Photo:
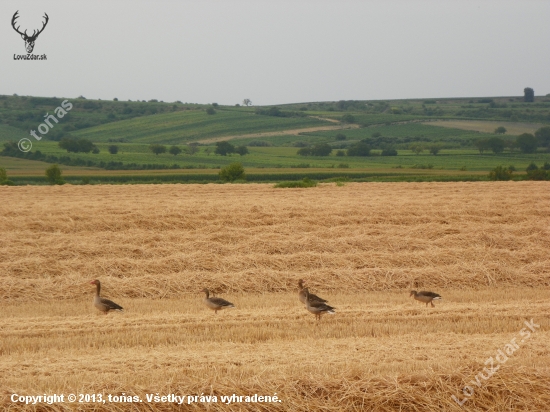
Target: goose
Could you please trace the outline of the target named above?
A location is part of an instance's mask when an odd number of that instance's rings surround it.
[[[93,303],[96,308],[105,314],[107,314],[111,310],[123,311],[122,307],[110,300],[100,297],[100,290],[101,286],[100,281],[96,279],[90,282],[90,284],[96,285],[96,294]]]
[[[235,306],[231,303],[221,298],[215,297],[209,297],[209,291],[207,288],[203,288],[202,290],[206,295],[204,302],[207,307],[215,311],[215,314],[217,314],[217,311],[220,310],[227,308],[234,308]]]
[[[304,285],[304,281],[300,278],[298,282],[299,290],[298,296],[300,301],[304,304],[306,303],[306,297]],[[316,295],[310,293],[308,298],[312,301],[321,302],[321,303],[325,303],[328,301],[321,298]]]
[[[336,313],[334,308],[322,302],[311,300],[311,296],[309,292],[308,288],[304,288],[305,295],[306,309],[313,314],[314,314],[317,320],[320,320],[323,314],[327,313],[332,315]]]
[[[432,307],[435,307],[434,303],[433,305],[433,300],[440,300],[443,298],[438,294],[433,292],[425,291],[415,292],[417,291],[413,290],[411,291],[410,292],[410,296],[414,296],[414,299],[427,304],[426,305],[426,306],[430,303]]]

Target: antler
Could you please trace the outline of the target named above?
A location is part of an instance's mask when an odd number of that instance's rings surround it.
[[[19,16],[18,15],[18,11],[16,11],[12,18],[12,26],[16,32],[23,36],[27,36],[26,34],[26,29],[24,34],[18,30],[20,26],[19,26],[16,28],[15,26],[16,20]]]
[[[16,27],[15,28],[16,20],[19,16],[18,15],[18,11],[16,11],[12,18],[12,26],[16,32],[23,36],[25,36],[26,39],[33,40],[43,31],[47,24],[49,20],[47,13],[44,13],[45,22],[43,22],[43,26],[38,32],[34,29],[32,36],[28,36],[27,34],[27,30],[26,29],[24,33],[18,30],[20,26]]]
[[[49,20],[47,13],[43,13],[45,14],[45,23],[44,21],[43,26],[36,34],[35,32],[36,30],[33,31],[33,36],[32,34],[31,38],[35,38],[43,31],[47,24]]]

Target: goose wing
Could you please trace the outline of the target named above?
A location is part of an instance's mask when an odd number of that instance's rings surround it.
[[[211,297],[213,298],[209,298],[209,301],[214,304],[221,307],[234,307],[234,305],[230,302],[229,302],[224,299],[216,297]]]
[[[421,291],[417,294],[420,295],[425,296],[433,298],[440,298],[442,297],[438,294],[433,292],[425,291]]]
[[[309,297],[310,302],[317,302],[324,303],[329,301],[325,300],[314,294],[311,294],[310,292]]]
[[[100,298],[100,303],[105,306],[109,308],[111,310],[123,310],[123,308],[119,305],[112,301],[108,299],[102,298]]]

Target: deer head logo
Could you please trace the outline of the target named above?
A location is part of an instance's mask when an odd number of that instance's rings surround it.
[[[34,30],[32,35],[30,36],[27,35],[27,30],[24,32],[19,31],[19,26],[15,28],[16,20],[19,17],[17,12],[13,15],[12,22],[12,26],[17,33],[19,33],[24,40],[27,53],[32,53],[36,39],[40,33],[44,30],[49,20],[48,14],[44,13],[45,23],[44,21],[43,26],[39,31]]]

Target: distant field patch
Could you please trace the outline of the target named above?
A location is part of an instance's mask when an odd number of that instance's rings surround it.
[[[202,111],[190,111],[146,116],[102,125],[81,130],[73,133],[75,136],[89,139],[95,142],[106,142],[110,140],[123,139],[128,142],[141,143],[151,143],[180,144],[186,142],[225,136],[230,136],[270,132],[280,132],[289,129],[305,128],[324,125],[334,125],[330,122],[308,117],[292,118],[256,115],[248,112],[226,111],[219,111],[214,115],[208,115]]]
[[[487,133],[493,133],[496,128],[502,126],[506,128],[507,130],[506,134],[511,135],[519,135],[523,133],[533,133],[539,128],[544,126],[544,124],[538,123],[523,123],[499,121],[472,121],[470,120],[466,121],[456,120],[446,121],[440,120],[442,121],[433,121],[423,123],[426,125],[475,131]]]

